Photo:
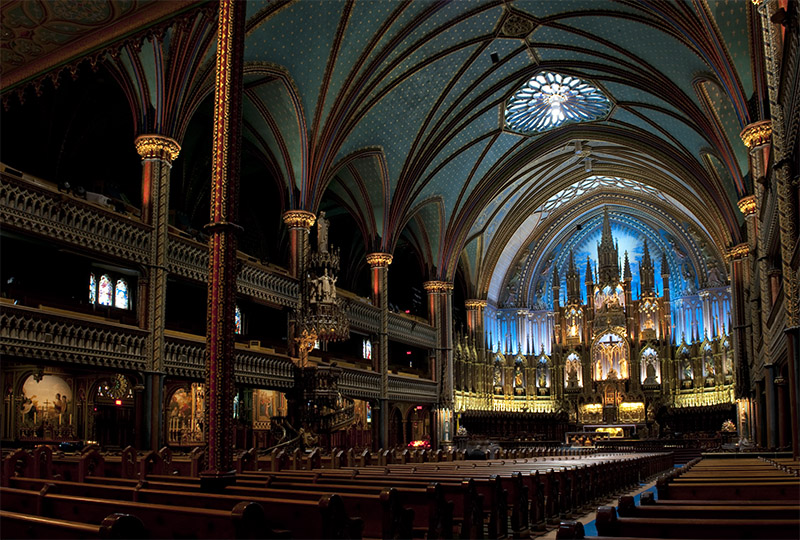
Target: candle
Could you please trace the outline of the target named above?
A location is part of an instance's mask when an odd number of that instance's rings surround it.
[[[72,418],[73,416],[71,412],[69,415],[69,423],[71,426],[72,422]]]

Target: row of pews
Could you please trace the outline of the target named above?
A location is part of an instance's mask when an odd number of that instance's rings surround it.
[[[755,538],[778,539],[800,539],[800,482],[796,461],[757,458],[735,459],[695,459],[682,468],[661,476],[656,483],[657,498],[652,491],[641,494],[640,504],[636,505],[633,496],[619,497],[618,507],[602,506],[597,509],[596,526],[599,537],[585,537],[583,525],[575,521],[562,521],[556,538],[645,538],[748,539]]]
[[[131,478],[106,474],[115,468],[106,465],[104,456],[94,448],[71,458],[79,463],[74,480],[47,471],[67,469],[60,458],[40,449],[26,460],[19,451],[5,458],[2,476],[0,522],[4,538],[490,538],[523,537],[586,511],[607,496],[621,493],[672,467],[672,455],[663,453],[620,455],[575,455],[522,457],[488,460],[421,461],[412,463],[366,464],[353,467],[271,470],[271,461],[255,461],[257,468],[239,470],[233,484],[214,494],[202,491],[199,477],[151,472]],[[132,470],[151,470],[153,452],[136,457]],[[54,460],[48,468],[47,457]]]

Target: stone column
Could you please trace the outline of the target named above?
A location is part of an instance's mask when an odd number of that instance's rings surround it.
[[[150,243],[148,274],[143,289],[140,324],[150,332],[147,342],[148,369],[152,372],[152,402],[148,404],[146,421],[150,427],[150,437],[140,442],[147,448],[157,450],[163,446],[163,405],[164,340],[167,276],[169,192],[171,164],[179,155],[180,147],[175,140],[161,135],[151,134],[138,136],[133,143],[142,159],[142,221],[152,227]]]
[[[775,376],[776,372],[774,364],[768,364],[764,366],[766,398],[767,434],[766,441],[770,449],[775,449],[778,445],[778,405],[777,400],[778,398],[775,385]]]
[[[373,350],[373,369],[380,374],[381,387],[380,392],[380,399],[381,403],[379,419],[379,447],[387,448],[388,442],[388,382],[389,378],[388,349],[388,268],[394,258],[388,253],[377,252],[366,255],[367,261],[371,269],[371,289],[373,305],[380,310],[380,324],[376,346]]]
[[[435,416],[440,423],[437,432],[441,434],[440,444],[448,447],[453,439],[453,423],[452,415],[454,398],[453,375],[453,353],[452,292],[453,286],[452,282],[440,281],[427,281],[422,284],[428,294],[429,314],[429,320],[436,330],[437,340],[437,345],[435,353],[436,379],[439,384],[439,400],[437,406],[438,410]]]
[[[303,283],[306,278],[305,274],[309,250],[309,232],[316,219],[313,213],[301,210],[291,210],[283,213],[283,220],[289,229],[289,254],[288,269],[291,276],[298,280],[300,289],[298,293],[298,303],[295,314],[302,312],[305,306],[301,305],[304,300],[302,292]],[[287,339],[287,354],[291,357],[299,357],[299,350],[296,340],[298,336],[296,316],[291,316],[288,322]]]
[[[241,140],[243,60],[246,3],[233,0],[220,0],[217,37],[210,222],[206,227],[209,234],[209,268],[207,314],[205,411],[206,429],[206,466],[201,475],[201,485],[208,490],[218,490],[235,479],[233,459],[233,412],[235,345],[234,335],[237,268],[238,198]]]
[[[774,381],[777,394],[778,426],[778,434],[777,436],[779,448],[786,448],[791,442],[786,429],[787,423],[786,419],[787,411],[787,401],[786,390],[787,380],[778,373]]]
[[[469,335],[475,339],[477,343],[481,344],[485,343],[484,330],[484,310],[487,305],[487,300],[471,299],[465,301],[465,306],[467,313],[467,324]]]
[[[284,213],[282,217],[284,222],[289,227],[289,254],[288,269],[291,276],[297,279],[301,279],[301,275],[306,267],[306,262],[309,250],[309,236],[310,228],[314,225],[316,218],[313,213],[301,210],[291,210]]]

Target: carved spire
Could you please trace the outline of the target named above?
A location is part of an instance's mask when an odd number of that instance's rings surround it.
[[[554,309],[557,310],[559,306],[560,300],[560,281],[557,269],[554,264],[552,285],[553,287],[553,301]]]
[[[608,210],[606,206],[604,210],[601,241],[598,245],[599,286],[603,287],[607,285],[614,286],[618,284],[620,275],[618,247],[614,242],[612,235]]]
[[[570,252],[569,266],[567,274],[567,302],[580,301],[580,286],[579,281],[580,277],[575,265],[574,252]]]
[[[632,274],[631,272],[627,249],[624,253],[624,271],[623,276],[626,282],[632,280]]]
[[[593,283],[593,276],[591,258],[587,255],[587,261],[585,277],[585,282],[587,285],[587,291],[590,291],[591,287]]]
[[[640,280],[642,292],[653,292],[655,287],[654,270],[654,265],[649,252],[647,240],[644,240],[643,258],[640,264]]]
[[[670,272],[666,254],[666,252],[662,252],[661,265],[661,275],[664,276],[669,276]]]

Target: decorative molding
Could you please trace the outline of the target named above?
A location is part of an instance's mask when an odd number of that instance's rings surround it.
[[[417,379],[395,375],[390,375],[388,395],[389,399],[395,401],[414,402],[416,403],[421,402],[436,403],[438,394],[438,386],[436,382],[422,379]]]
[[[423,287],[427,292],[432,293],[441,293],[453,290],[453,284],[452,282],[432,280],[433,281],[427,281],[423,283]]]
[[[746,216],[752,215],[756,213],[756,209],[757,207],[755,195],[751,195],[738,200],[738,206],[741,212]]]
[[[488,304],[487,300],[472,299],[468,300],[465,300],[465,308],[468,310],[480,309],[485,308]]]
[[[380,332],[380,309],[374,306],[359,301],[343,298],[344,309],[352,329],[366,332],[376,334]]]
[[[751,124],[750,124],[744,128],[740,134],[741,139],[747,148],[750,149],[769,143],[772,132],[771,121],[769,120],[765,120]]]
[[[310,229],[314,224],[316,220],[316,216],[311,212],[300,210],[291,210],[284,213],[282,217],[285,224],[290,228],[295,228]]]
[[[180,145],[173,139],[162,135],[150,134],[138,136],[134,141],[137,151],[142,159],[159,159],[167,161],[171,164],[178,156],[181,149]]]
[[[392,263],[393,257],[390,253],[375,252],[377,253],[371,253],[366,255],[366,259],[370,267],[388,267]]]

